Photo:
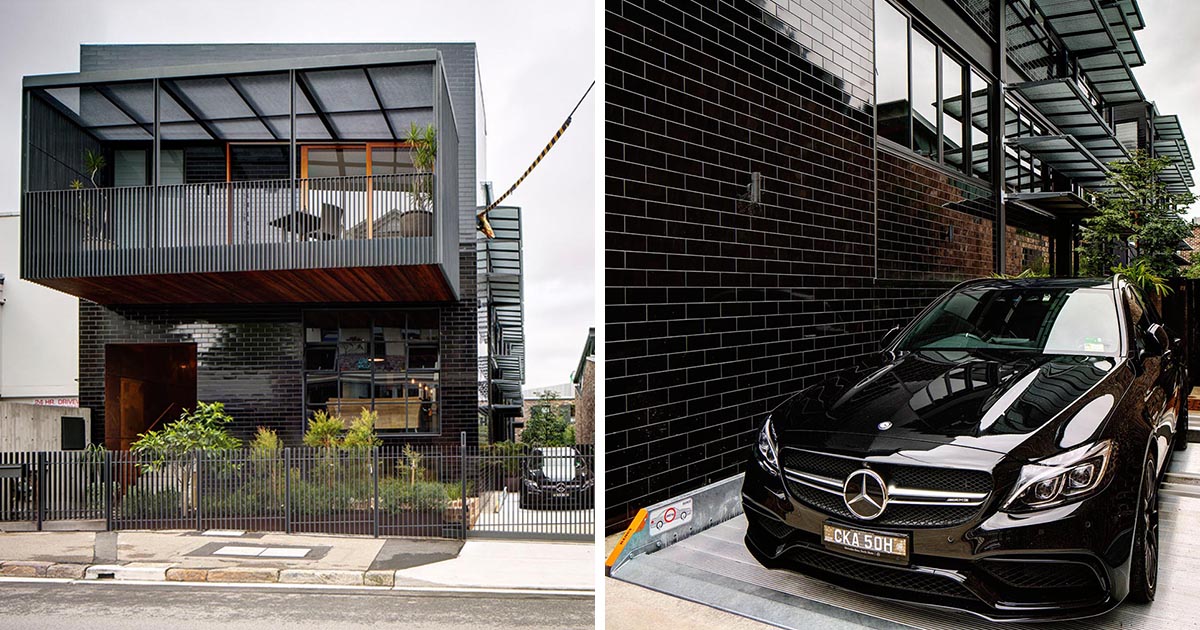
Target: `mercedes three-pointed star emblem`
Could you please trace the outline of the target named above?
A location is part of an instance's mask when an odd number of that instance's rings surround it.
[[[861,520],[871,520],[877,517],[883,512],[888,500],[887,486],[879,475],[872,470],[863,468],[852,473],[845,480],[843,488],[843,496],[845,504],[852,514]]]

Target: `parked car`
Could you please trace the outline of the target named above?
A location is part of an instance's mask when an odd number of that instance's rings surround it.
[[[589,509],[594,503],[594,474],[586,460],[575,447],[542,447],[533,449],[524,467],[519,506],[526,509]]]
[[[1173,449],[1185,448],[1187,376],[1178,340],[1170,339],[1152,303],[1124,277],[1107,279],[978,280],[961,284],[938,299],[910,324],[885,334],[882,350],[860,366],[834,374],[784,401],[763,422],[745,478],[743,492],[749,551],[765,566],[795,570],[856,591],[897,600],[963,610],[991,619],[1072,619],[1101,614],[1127,599],[1145,603],[1154,600],[1159,552],[1158,487]]]

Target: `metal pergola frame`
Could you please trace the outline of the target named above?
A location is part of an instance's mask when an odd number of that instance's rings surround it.
[[[288,119],[294,136],[296,115],[317,117],[328,137],[319,140],[350,140],[341,136],[328,115],[378,113],[383,120],[391,140],[399,141],[403,139],[388,113],[415,109],[386,107],[370,68],[431,64],[443,72],[441,54],[436,50],[410,50],[372,53],[329,55],[278,60],[262,60],[178,66],[164,66],[131,70],[82,72],[27,76],[23,81],[24,89],[42,99],[100,142],[120,142],[124,140],[99,137],[103,130],[139,127],[150,137],[141,140],[158,140],[154,137],[161,134],[161,90],[190,120],[166,121],[167,125],[195,123],[203,130],[208,138],[191,138],[183,141],[241,141],[247,138],[228,138],[214,127],[212,123],[257,121],[269,137],[260,140],[288,141],[269,121]],[[308,72],[330,70],[361,70],[377,107],[329,112],[312,86]],[[223,117],[205,117],[178,84],[189,79],[221,79],[240,100],[240,105],[251,114]],[[129,123],[89,124],[52,94],[52,90],[67,88],[92,89],[128,119]],[[241,83],[244,77],[278,75],[287,72],[292,88],[290,114],[266,115]],[[112,87],[132,84],[152,86],[156,100],[154,121],[142,120],[133,107],[112,91]],[[296,89],[300,92],[303,102],[295,96]]]

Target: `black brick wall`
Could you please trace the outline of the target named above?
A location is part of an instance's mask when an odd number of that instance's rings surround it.
[[[877,165],[873,115],[872,1],[694,0],[626,0],[606,3],[606,426],[606,531],[623,527],[639,508],[741,471],[763,415],[784,398],[872,350],[885,329],[912,317],[957,278],[990,271],[992,218],[984,185],[969,181],[957,189],[936,168],[880,151]],[[762,173],[765,193],[757,206],[739,200],[754,171]],[[948,240],[943,222],[962,223]]]
[[[80,345],[80,403],[94,409],[93,429],[103,435],[103,343],[183,339],[186,335],[199,334],[202,339],[224,335],[233,342],[219,350],[222,360],[200,368],[199,396],[203,399],[230,401],[232,396],[238,399],[233,413],[248,432],[257,424],[280,427],[281,434],[294,441],[302,430],[298,354],[286,354],[301,337],[299,307],[205,308],[181,306],[162,309],[107,309],[81,300]],[[476,46],[471,43],[368,43],[360,44],[203,44],[81,45],[80,64],[82,72],[229,61],[432,48],[441,51],[459,133],[460,301],[440,305],[442,358],[441,384],[442,436],[433,441],[458,444],[460,431],[468,431],[468,441],[475,440],[478,429],[475,247],[476,155]],[[265,357],[263,347],[284,351],[284,356]],[[432,438],[408,438],[413,442],[427,442]]]

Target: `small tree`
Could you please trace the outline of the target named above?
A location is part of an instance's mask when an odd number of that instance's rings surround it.
[[[177,478],[182,488],[181,500],[183,509],[195,499],[196,480],[195,465],[197,458],[188,456],[194,452],[230,450],[240,447],[240,440],[230,435],[226,427],[233,421],[233,417],[225,412],[222,402],[209,403],[197,402],[196,408],[190,411],[185,410],[178,419],[168,424],[160,430],[149,431],[138,435],[138,440],[131,444],[130,450],[135,453],[150,456],[150,461],[141,465],[148,473],[165,469],[165,474]]]
[[[1179,242],[1190,234],[1190,228],[1180,215],[1195,201],[1191,193],[1170,194],[1160,179],[1161,174],[1171,163],[1170,158],[1149,156],[1145,151],[1136,150],[1129,160],[1110,163],[1108,179],[1111,189],[1094,193],[1093,202],[1099,211],[1097,215],[1084,220],[1083,242],[1079,248],[1081,274],[1103,276],[1113,273],[1118,261],[1117,252],[1129,242],[1135,247],[1129,268],[1143,262],[1144,269],[1153,276],[1168,277],[1179,273],[1173,257]]]
[[[520,437],[520,441],[531,446],[560,446],[569,445],[564,440],[569,423],[563,408],[558,408],[553,404],[558,401],[555,393],[548,391],[544,391],[539,396],[539,403],[531,409],[530,418],[526,421]]]

